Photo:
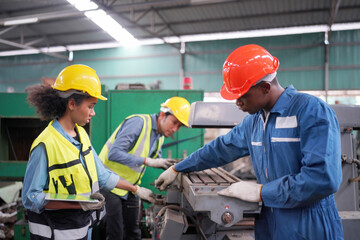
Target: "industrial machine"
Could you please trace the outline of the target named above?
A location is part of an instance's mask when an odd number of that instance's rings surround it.
[[[356,139],[355,133],[359,138],[360,122],[360,106],[332,105],[333,110],[334,109],[338,119],[341,133],[341,148],[342,174],[343,180],[341,185],[335,196],[337,206],[342,222],[344,234],[344,239],[349,240],[355,240],[359,239],[360,233],[360,220],[359,197],[359,183],[360,177],[359,173],[360,167],[360,162],[357,155],[357,150],[360,146]]]
[[[258,204],[245,202],[237,199],[223,197],[215,194],[220,190],[239,180],[240,179],[220,168],[179,175],[175,184],[171,185],[166,196],[160,196],[156,203],[146,211],[147,226],[152,230],[152,240],[159,240],[193,240],[197,239],[220,240],[225,239],[247,240],[254,239],[253,226],[254,228],[254,220],[262,207]],[[338,160],[342,162],[343,181],[335,197],[344,230],[344,240],[354,240],[359,238],[360,234],[359,188],[358,183],[360,179],[359,172],[360,161],[356,157],[357,144],[354,135],[355,131],[360,129],[360,107],[355,106],[333,105],[334,109],[338,118],[341,131],[342,157]],[[246,114],[238,109],[234,103],[196,102],[191,105],[189,123],[192,128],[230,128],[242,121]]]
[[[252,230],[254,218],[259,212],[260,207],[259,203],[252,203],[217,195],[217,192],[240,180],[219,167],[203,171],[180,175],[175,184],[170,187],[167,191],[167,195],[157,199],[156,203],[153,206],[146,209],[147,226],[152,229],[152,239],[166,240],[167,239],[181,240],[206,239],[210,240],[221,239],[254,239]],[[240,235],[247,238],[239,238]]]
[[[221,168],[215,168],[198,172],[194,172],[186,174],[180,174],[175,182],[167,191],[167,195],[163,196],[159,196],[155,204],[146,210],[146,222],[148,227],[152,232],[152,240],[189,240],[206,239],[211,240],[234,239],[254,239],[254,219],[259,213],[261,206],[259,203],[252,203],[233,198],[224,197],[217,194],[217,192],[240,180],[240,179]],[[233,103],[216,103],[196,102],[191,104],[189,120],[189,125],[193,128],[231,128],[238,124],[247,114],[237,109]]]

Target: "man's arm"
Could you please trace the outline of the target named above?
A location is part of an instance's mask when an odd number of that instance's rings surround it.
[[[193,153],[187,158],[179,163],[175,165],[175,170],[179,172],[189,172],[198,171],[211,168],[216,167],[222,166],[239,158],[245,156],[249,155],[248,146],[244,128],[248,121],[244,121],[235,127],[227,134],[219,137]]]

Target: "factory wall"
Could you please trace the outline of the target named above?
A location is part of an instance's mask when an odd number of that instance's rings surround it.
[[[324,33],[311,33],[305,34],[225,40],[218,40],[202,42],[186,42],[186,50],[183,61],[179,52],[176,48],[168,45],[161,45],[143,46],[135,48],[119,48],[79,51],[74,52],[74,59],[72,63],[88,65],[96,69],[103,83],[113,90],[118,83],[144,83],[148,88],[158,80],[161,80],[161,90],[180,89],[182,85],[182,78],[181,69],[184,65],[184,76],[192,77],[194,89],[210,92],[215,92],[219,90],[222,84],[221,72],[223,63],[229,53],[240,45],[252,43],[262,45],[280,60],[279,79],[284,86],[292,84],[299,90],[325,90],[324,60],[325,56]],[[329,69],[329,90],[360,89],[360,30],[331,32],[330,36]],[[56,77],[60,70],[71,63],[46,55],[40,54],[36,55],[5,57],[0,57],[0,92],[12,91],[23,92],[28,85],[40,83],[42,77]]]

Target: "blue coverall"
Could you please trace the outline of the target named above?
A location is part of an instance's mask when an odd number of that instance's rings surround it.
[[[201,170],[224,165],[246,155],[250,155],[259,185],[263,184],[261,194],[263,205],[260,216],[255,223],[255,236],[257,240],[308,239],[318,240],[325,239],[343,239],[341,220],[338,214],[333,194],[338,190],[342,180],[341,163],[340,132],[336,116],[332,108],[320,99],[311,95],[299,93],[290,85],[281,95],[266,118],[263,110],[248,116],[226,135],[219,137],[192,154],[186,159],[175,165],[175,169],[180,172],[188,172]]]

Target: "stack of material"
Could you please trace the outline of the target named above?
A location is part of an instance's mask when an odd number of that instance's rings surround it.
[[[12,203],[6,204],[0,207],[0,239],[13,239],[14,235],[14,231],[13,228],[15,223],[17,219],[17,204],[18,203],[14,202]]]
[[[146,89],[146,86],[144,84],[138,83],[118,83],[115,88],[116,90],[120,90],[137,89]]]

